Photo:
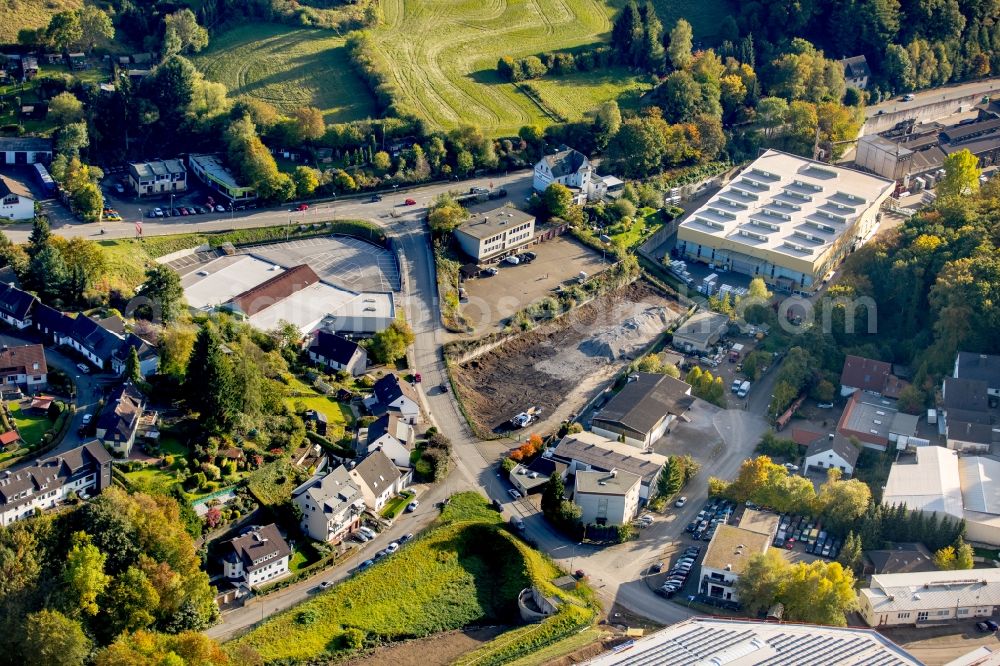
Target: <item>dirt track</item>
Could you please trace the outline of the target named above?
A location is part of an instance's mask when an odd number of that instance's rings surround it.
[[[543,408],[543,420],[526,428],[524,432],[548,432],[580,408],[630,359],[635,357],[683,311],[677,302],[665,297],[646,282],[636,282],[628,287],[603,297],[556,321],[513,339],[500,347],[459,366],[455,374],[456,383],[469,413],[486,430],[503,430],[509,418],[531,406]]]

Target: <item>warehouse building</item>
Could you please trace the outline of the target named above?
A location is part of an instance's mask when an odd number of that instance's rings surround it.
[[[880,208],[895,186],[891,180],[769,149],[704,205],[692,213],[679,227],[677,245],[679,251],[686,259],[761,278],[779,290],[810,292],[849,254],[874,235],[881,217]]]
[[[950,620],[967,620],[990,617],[1000,608],[1000,569],[986,569],[922,572],[872,575],[869,587],[859,590],[860,613],[869,626],[878,627],[930,625]]]
[[[455,237],[461,248],[471,257],[482,263],[497,260],[533,242],[535,230],[535,220],[534,216],[511,207],[503,207],[473,215],[454,231]]]

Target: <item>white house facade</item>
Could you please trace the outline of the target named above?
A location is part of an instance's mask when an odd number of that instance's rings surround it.
[[[30,220],[34,218],[34,199],[27,188],[5,177],[0,176],[0,217],[16,221]]]
[[[324,542],[339,542],[359,525],[361,515],[365,509],[365,503],[359,488],[351,479],[346,468],[339,466],[326,475],[313,477],[293,491],[292,499],[302,512],[301,529],[312,539]]]

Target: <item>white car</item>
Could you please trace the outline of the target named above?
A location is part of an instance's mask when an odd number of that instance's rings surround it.
[[[87,425],[91,423],[92,419],[92,414],[88,413],[83,416],[82,423],[83,425]]]
[[[407,505],[406,510],[408,512],[413,512],[417,509],[419,505],[419,501],[415,500],[413,500]]]
[[[784,467],[791,472],[798,472],[799,470],[799,466],[792,463],[786,463],[785,462]]]
[[[88,366],[85,364],[81,362],[76,365],[76,366],[80,371],[81,372],[85,374],[89,374],[90,370]]]
[[[388,554],[392,554],[396,552],[399,548],[399,544],[396,542],[392,542],[385,549]]]
[[[164,215],[163,210],[158,207],[153,209],[153,213],[155,217],[163,217]]]
[[[686,505],[687,501],[687,497],[685,496],[681,496],[675,503],[675,507],[680,508]]]
[[[225,212],[226,209],[221,205],[216,205],[215,207],[215,211],[218,212]]]
[[[512,265],[517,265],[520,263],[520,259],[514,255],[506,256],[503,261]]]
[[[509,488],[508,493],[514,500],[520,499],[522,496],[520,492],[518,490],[514,489],[510,489]]]

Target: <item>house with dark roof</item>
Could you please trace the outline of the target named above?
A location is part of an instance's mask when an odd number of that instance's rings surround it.
[[[582,432],[567,435],[552,450],[553,459],[568,464],[568,473],[574,475],[579,471],[589,471],[593,470],[607,472],[616,469],[636,474],[641,478],[640,499],[647,500],[656,495],[656,481],[667,462],[668,457],[649,451],[643,451],[633,446],[610,440],[591,432]]]
[[[840,61],[844,68],[845,79],[847,86],[863,90],[867,88],[871,76],[871,72],[866,59],[864,55],[845,58]]]
[[[865,551],[862,565],[864,575],[927,572],[938,571],[933,562],[933,556],[923,543],[894,543],[888,548],[880,550]]]
[[[419,399],[415,388],[409,383],[402,380],[395,374],[387,374],[378,380],[373,387],[373,395],[364,401],[365,406],[374,414],[379,415],[386,413],[396,413],[406,422],[412,425],[416,423],[420,415]]]
[[[508,478],[512,485],[526,497],[529,494],[542,491],[553,473],[557,474],[565,481],[568,474],[569,464],[550,456],[543,455],[538,457],[528,465],[518,464],[510,471]]]
[[[534,167],[533,186],[536,191],[543,192],[551,185],[557,183],[568,187],[574,195],[575,202],[581,205],[587,202],[592,180],[593,167],[586,155],[564,146],[553,154],[543,156]]]
[[[47,384],[47,367],[44,348],[41,344],[30,344],[11,347],[4,345],[0,350],[0,382],[7,385],[15,385],[25,392],[32,393],[45,388]]]
[[[29,137],[0,137],[0,165],[47,163],[51,161],[53,154],[52,140],[47,138]]]
[[[830,434],[829,436],[816,439],[810,443],[806,450],[804,459],[803,474],[808,473],[811,468],[823,471],[830,469],[839,469],[845,479],[852,477],[860,452],[859,448],[853,445],[848,438],[838,435]]]
[[[103,327],[96,321],[80,313],[72,321],[69,332],[61,341],[78,352],[99,369],[110,369],[110,362],[114,353],[121,345],[123,341],[117,334]]]
[[[111,471],[112,457],[99,442],[92,441],[73,449],[17,469],[0,472],[0,525],[6,526],[15,521],[31,517],[36,511],[53,508],[73,493],[82,498],[98,494],[111,484]]]
[[[19,182],[7,177],[0,175],[0,218],[16,221],[32,220],[35,215],[35,200],[29,189]]]
[[[412,474],[408,469],[405,475],[400,470],[386,454],[379,450],[368,456],[348,473],[361,492],[367,507],[375,511],[380,511],[389,499],[393,497],[409,484]]]
[[[644,449],[648,449],[669,430],[672,424],[686,412],[694,402],[690,385],[667,375],[652,373],[636,373],[630,377],[624,388],[596,413],[592,419],[591,430],[596,434]]]
[[[21,290],[10,284],[0,284],[0,319],[7,324],[20,330],[29,327],[32,323],[32,311],[36,303],[36,298],[31,294]]]
[[[902,390],[907,384],[892,374],[892,367],[890,363],[870,359],[858,356],[849,355],[845,358],[841,378],[841,395],[846,397],[858,391],[863,391],[876,396],[884,396],[890,398],[898,398]]]
[[[396,466],[402,468],[411,468],[410,456],[415,442],[415,431],[398,413],[385,413],[374,422],[364,431],[359,433],[359,443],[363,442],[359,452],[364,455],[368,455],[380,450],[393,461]]]
[[[941,418],[948,448],[966,452],[988,452],[994,441],[1000,441],[1000,433],[995,428],[989,409],[988,383],[982,380],[945,377],[942,386]]]
[[[367,368],[367,353],[365,349],[356,343],[332,332],[324,330],[317,330],[307,350],[311,361],[332,370],[349,372],[353,376],[361,376]]]
[[[157,372],[159,359],[157,350],[153,345],[133,333],[127,332],[124,341],[112,354],[111,363],[111,370],[118,375],[124,374],[133,348],[136,350],[139,361],[139,371],[144,378]]]
[[[289,563],[291,549],[275,524],[270,524],[250,529],[241,535],[223,544],[224,554],[222,558],[224,574],[230,581],[242,583],[251,588],[277,580],[289,574]]]
[[[106,446],[125,457],[128,457],[134,444],[145,407],[145,397],[130,381],[119,385],[109,394],[104,408],[96,422],[96,437]]]
[[[130,163],[128,169],[128,176],[131,187],[140,197],[144,195],[180,192],[187,190],[187,170],[182,160],[174,159],[144,162]]]
[[[959,352],[956,357],[953,374],[954,378],[983,381],[987,383],[987,391],[989,395],[1000,398],[1000,356],[965,352]]]
[[[73,319],[53,308],[39,302],[34,305],[31,322],[35,329],[42,337],[45,343],[51,345],[63,344],[63,340],[68,337],[73,325]]]

